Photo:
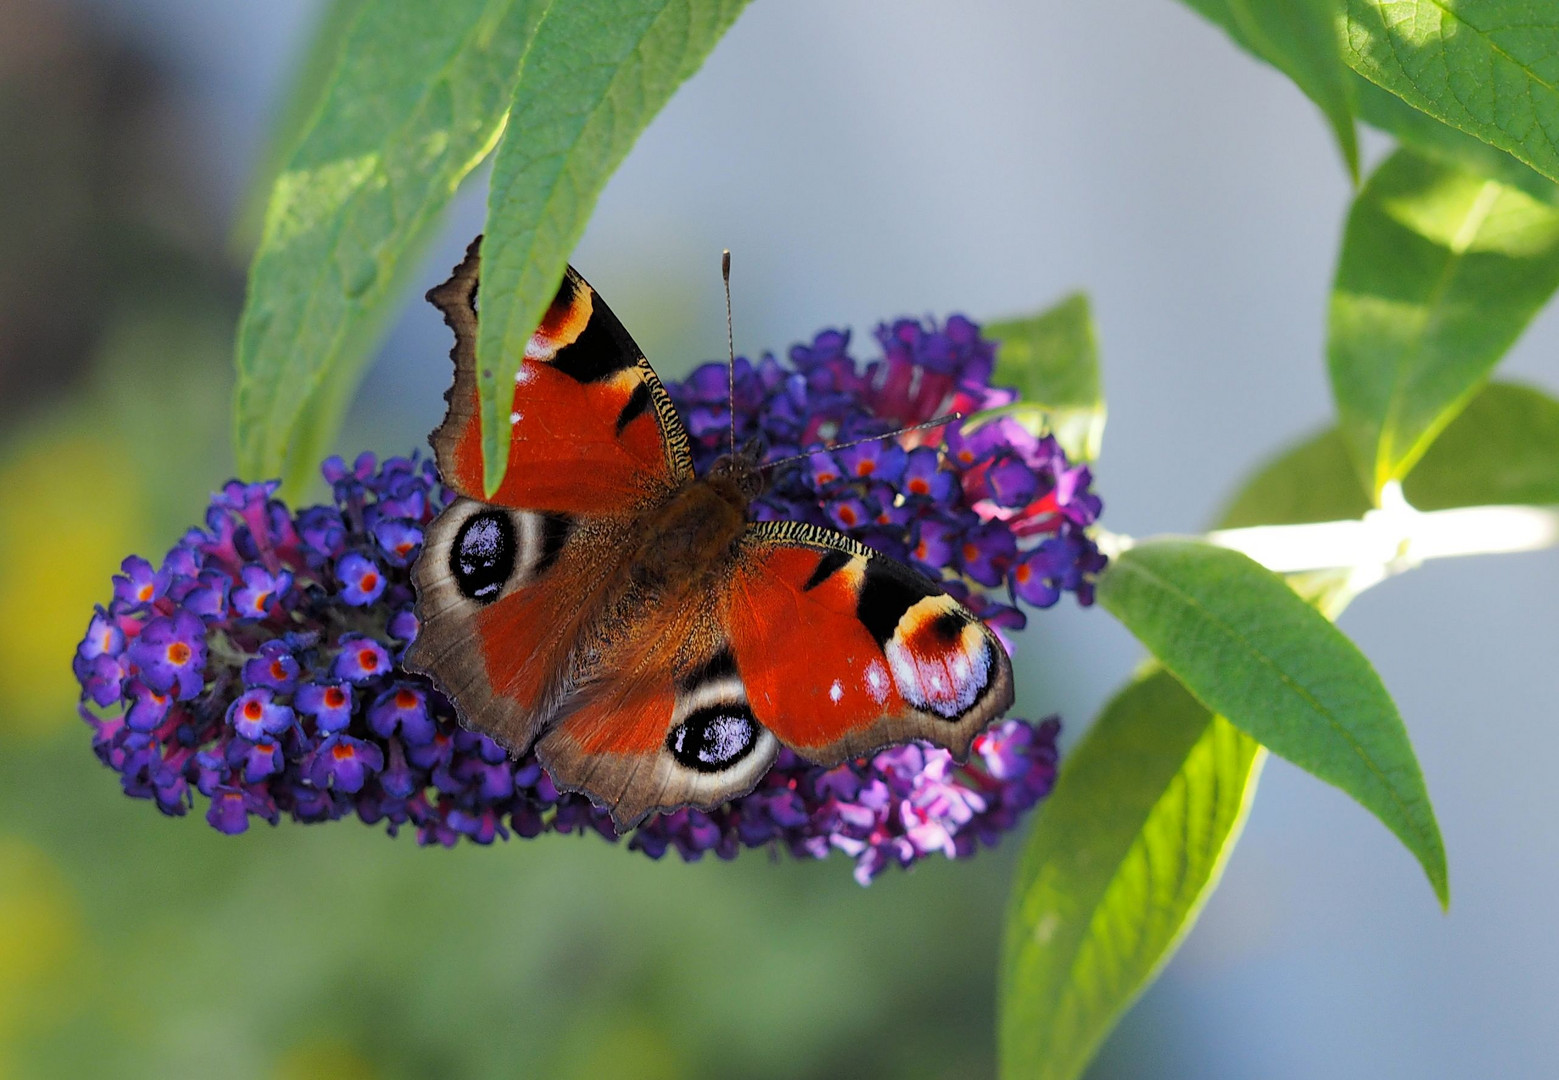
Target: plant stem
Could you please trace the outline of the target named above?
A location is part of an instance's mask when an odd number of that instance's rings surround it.
[[[1382,493],[1382,506],[1359,519],[1300,524],[1260,526],[1210,531],[1203,537],[1207,542],[1242,552],[1274,572],[1287,573],[1322,570],[1353,570],[1359,589],[1433,558],[1533,551],[1559,546],[1559,507],[1517,506],[1479,506],[1424,512],[1412,508],[1401,495],[1400,486],[1392,484]],[[1132,546],[1136,541],[1125,535],[1102,533],[1096,538],[1105,554],[1114,555]]]

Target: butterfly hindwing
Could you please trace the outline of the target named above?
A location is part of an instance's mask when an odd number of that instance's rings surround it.
[[[529,748],[569,690],[570,658],[582,624],[595,605],[629,534],[628,523],[616,517],[583,518],[497,506],[462,497],[453,501],[427,529],[423,553],[413,570],[420,630],[406,657],[407,668],[428,674],[455,704],[466,727],[485,733],[518,754]]]
[[[528,345],[519,370],[509,415],[509,465],[492,503],[573,514],[623,514],[670,491],[693,476],[688,437],[662,384],[622,325],[580,275],[569,266],[557,294]],[[483,468],[476,360],[480,238],[475,240],[449,280],[428,293],[455,334],[455,376],[445,420],[430,437],[445,484],[462,495],[482,498]]]
[[[800,523],[768,522],[749,526],[723,606],[722,617],[753,713],[780,741],[808,759],[829,764],[914,738],[929,740],[964,758],[974,737],[1013,703],[1011,662],[997,637],[970,611],[914,569],[835,532]]]
[[[603,665],[604,678],[581,689],[576,699],[565,706],[562,719],[537,742],[537,755],[560,788],[584,791],[609,808],[619,830],[636,825],[646,814],[689,805],[709,809],[749,792],[771,767],[780,744],[753,714],[731,653],[718,626],[711,596],[691,596],[668,612],[663,612]]]

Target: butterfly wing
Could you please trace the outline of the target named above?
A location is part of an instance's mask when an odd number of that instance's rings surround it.
[[[810,760],[830,764],[918,737],[947,748],[962,760],[974,737],[1013,703],[1011,662],[997,637],[970,611],[913,568],[835,532],[796,522],[765,522],[749,526],[721,614],[753,714],[778,740]]]
[[[522,754],[553,718],[579,667],[574,653],[584,620],[600,606],[631,543],[634,518],[642,508],[665,498],[693,474],[687,434],[659,380],[625,330],[587,283],[570,267],[551,306],[528,346],[516,383],[509,420],[509,464],[503,483],[490,502],[481,498],[483,477],[476,362],[479,238],[447,282],[428,293],[454,332],[454,379],[445,420],[430,438],[444,483],[459,495],[430,525],[414,573],[420,634],[407,654],[406,666],[429,675],[454,703],[464,723]]]
[[[571,514],[624,514],[684,483],[694,472],[687,433],[658,377],[622,325],[580,275],[569,266],[557,294],[527,347],[518,373],[509,417],[509,464],[502,484],[489,501],[500,505]],[[449,280],[427,294],[455,333],[455,376],[444,421],[430,438],[444,483],[463,496],[483,498],[483,466],[476,369],[477,297],[481,238],[476,239]]]
[[[690,598],[680,608],[662,609],[649,628],[606,666],[611,675],[581,689],[562,711],[562,719],[535,744],[538,757],[560,789],[584,791],[609,809],[620,832],[632,827],[650,813],[691,805],[708,810],[752,790],[774,762],[780,744],[755,717],[716,616],[719,607],[707,596]]]
[[[622,550],[632,537],[630,523],[618,517],[580,517],[497,506],[462,497],[453,501],[428,527],[422,553],[413,569],[419,631],[404,660],[407,668],[428,675],[454,704],[464,725],[491,737],[518,755],[528,750],[570,690],[571,658],[588,614],[598,608]]]
[[[613,678],[585,688],[537,744],[537,753],[559,786],[588,792],[609,807],[620,830],[632,826],[648,813],[689,805],[707,809],[751,791],[784,744],[809,760],[829,765],[917,737],[965,756],[974,737],[1013,703],[1011,664],[998,639],[977,617],[914,569],[831,531],[792,522],[750,524],[725,584],[658,613],[653,630],[638,637],[606,666]]]

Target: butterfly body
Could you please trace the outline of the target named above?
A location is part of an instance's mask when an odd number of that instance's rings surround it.
[[[765,479],[754,447],[723,459],[703,477],[695,476],[685,430],[653,370],[599,298],[571,268],[527,351],[515,387],[508,472],[492,500],[483,499],[474,351],[479,250],[475,243],[449,282],[429,294],[455,332],[455,378],[446,419],[431,438],[442,475],[458,496],[432,525],[414,571],[421,627],[406,664],[431,676],[454,704],[463,722],[519,754],[533,748],[559,788],[589,793],[625,829],[652,812],[687,805],[710,807],[752,790],[784,744],[813,761],[832,763],[913,738],[930,739],[963,757],[975,735],[1012,703],[1011,665],[994,634],[938,586],[908,567],[833,531],[795,522],[754,522],[749,509]]]

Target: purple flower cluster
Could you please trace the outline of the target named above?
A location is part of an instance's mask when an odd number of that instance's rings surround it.
[[[230,483],[212,499],[204,527],[189,530],[158,567],[132,555],[114,578],[112,601],[93,615],[74,664],[97,756],[120,774],[124,791],[180,816],[206,796],[208,823],[226,833],[242,833],[253,818],[318,822],[352,815],[395,832],[410,825],[424,844],[590,830],[616,840],[608,814],[578,794],[559,793],[532,754],[514,761],[493,741],[459,727],[452,704],[400,661],[417,631],[409,573],[427,524],[447,500],[430,461],[362,456],[350,467],[335,457],[323,465],[334,502],[292,513],[273,496],[275,485]],[[926,568],[999,628],[1021,628],[1024,615],[981,591],[1005,581],[1018,597],[1049,604],[1065,589],[1089,601],[1089,578],[1103,564],[1081,530],[1099,512],[1086,469],[1073,469],[1052,442],[1000,421],[969,431],[949,429],[946,449],[887,441],[812,455],[777,475],[758,512],[831,524]],[[908,744],[826,770],[785,752],[753,793],[708,813],[687,809],[650,818],[633,833],[628,846],[656,858],[673,848],[686,860],[763,845],[818,859],[837,849],[852,855],[863,884],[888,865],[907,865],[936,851],[958,858],[1000,838],[1054,783],[1058,723],[1006,720],[979,735],[967,764],[938,748]],[[757,366],[737,363],[738,434],[766,438],[772,457],[795,453],[817,440],[847,440],[931,417],[939,408],[986,408],[1012,397],[988,386],[992,351],[971,323],[955,317],[942,331],[903,321],[879,332],[886,356],[858,375],[843,334],[827,333],[792,351],[793,370],[766,356]],[[711,365],[669,388],[691,426],[702,469],[725,447],[724,368]],[[706,399],[711,370],[721,377],[719,406]],[[1037,556],[1048,542],[1069,545],[1063,554]],[[1037,534],[1046,538],[1024,551],[1017,542]]]
[[[1036,436],[1010,415],[971,416],[1015,402],[1017,392],[990,385],[996,348],[970,320],[955,314],[940,326],[907,319],[878,326],[875,337],[884,355],[862,366],[851,357],[849,331],[828,330],[789,351],[789,366],[767,353],[755,364],[739,356],[734,365],[735,432],[738,445],[761,439],[768,462],[799,455],[800,460],[775,469],[771,484],[753,508],[760,519],[802,520],[844,532],[864,543],[910,562],[955,593],[998,630],[1021,629],[1026,621],[1015,600],[1046,608],[1070,591],[1086,606],[1093,601],[1094,580],[1107,561],[1086,533],[1102,509],[1086,465],[1072,465],[1053,436]],[[727,366],[710,362],[668,389],[688,424],[700,473],[729,448],[732,426]],[[938,427],[834,450],[810,449],[825,443],[842,445],[956,412],[970,418]],[[980,590],[1004,586],[1013,603],[1003,604]]]

